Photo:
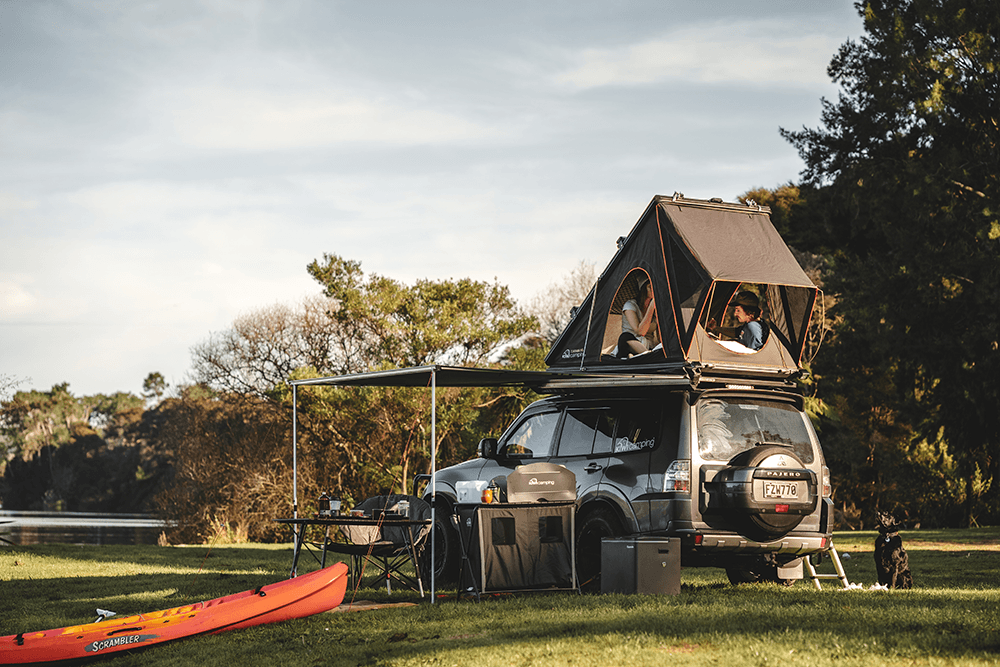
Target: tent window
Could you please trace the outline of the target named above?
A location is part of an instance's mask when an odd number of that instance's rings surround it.
[[[741,354],[751,354],[760,350],[767,341],[772,330],[770,310],[768,304],[769,285],[763,284],[720,282],[715,284],[701,319],[701,324],[717,343],[731,351]]]
[[[605,331],[602,354],[609,355],[618,352],[619,339],[624,331],[623,324],[624,311],[629,309],[628,303],[632,302],[633,306],[638,307],[637,319],[641,320],[644,315],[640,285],[650,282],[650,277],[644,269],[635,268],[628,273],[620,285],[610,308]],[[659,330],[656,316],[654,316],[651,324],[642,341],[647,350],[655,349],[660,343]]]

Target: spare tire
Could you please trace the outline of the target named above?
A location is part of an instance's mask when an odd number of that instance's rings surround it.
[[[742,452],[731,459],[726,468],[719,472],[713,481],[712,489],[718,496],[718,505],[734,523],[741,534],[756,541],[771,541],[782,537],[799,525],[805,516],[815,511],[818,499],[816,474],[806,468],[790,448],[774,445],[761,445]]]

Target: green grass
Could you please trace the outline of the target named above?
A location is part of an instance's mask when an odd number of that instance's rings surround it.
[[[903,534],[917,588],[910,591],[843,591],[828,579],[820,592],[804,581],[789,589],[768,585],[731,587],[720,569],[685,569],[679,597],[651,596],[548,594],[497,597],[479,603],[447,597],[434,604],[348,613],[333,613],[209,637],[199,637],[105,660],[102,665],[179,665],[202,664],[261,665],[484,665],[733,665],[996,665],[1000,659],[1000,528],[909,532]],[[127,613],[153,610],[232,593],[286,577],[290,559],[289,545],[216,546],[206,558],[208,547],[83,547],[52,545],[0,549],[0,636],[93,620],[96,607]],[[874,532],[841,533],[835,537],[850,580],[868,586],[877,581],[871,554]],[[357,600],[419,601],[414,594],[367,589],[358,592]]]

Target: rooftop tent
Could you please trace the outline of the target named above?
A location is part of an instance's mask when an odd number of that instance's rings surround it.
[[[790,373],[797,371],[817,291],[770,222],[768,208],[691,199],[655,196],[554,345],[545,361],[554,370],[675,370],[694,362],[713,367]],[[649,352],[620,360],[614,356],[621,329],[622,305],[637,296],[642,279],[651,280],[660,343]],[[754,351],[709,333],[710,324],[733,327],[731,301],[738,291],[751,291],[758,295],[767,332],[763,348]]]

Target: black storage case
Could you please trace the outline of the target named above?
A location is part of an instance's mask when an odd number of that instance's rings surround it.
[[[606,538],[601,541],[601,581],[602,593],[649,594],[676,595],[680,593],[681,543],[679,538],[642,537]]]

